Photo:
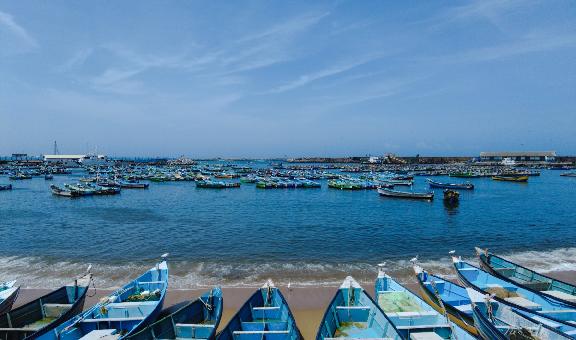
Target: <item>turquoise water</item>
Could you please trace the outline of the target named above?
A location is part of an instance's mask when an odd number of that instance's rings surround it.
[[[541,270],[576,269],[576,178],[560,177],[557,171],[543,171],[541,177],[531,177],[528,184],[496,182],[487,178],[471,179],[477,188],[472,192],[462,191],[459,207],[449,209],[443,205],[441,190],[436,190],[437,198],[432,202],[398,200],[381,197],[374,191],[341,191],[327,188],[325,180],[321,189],[257,189],[254,184],[243,184],[240,189],[213,190],[196,188],[193,182],[151,183],[149,190],[123,190],[119,196],[71,198],[53,197],[48,185],[76,181],[85,173],[54,177],[54,181],[46,181],[42,178],[12,182],[5,176],[0,176],[0,183],[12,183],[15,190],[0,192],[0,280],[15,276],[29,286],[55,285],[92,263],[102,286],[115,286],[165,252],[169,252],[172,265],[173,283],[176,287],[217,284],[228,285],[259,284],[269,276],[283,283],[313,284],[338,282],[349,273],[361,280],[373,281],[376,263],[387,261],[390,270],[408,276],[407,261],[416,255],[430,268],[445,271],[449,268],[448,251],[453,250],[464,256],[472,256],[474,246],[484,246]],[[424,177],[416,177],[415,191],[427,188]],[[436,177],[438,181],[463,181],[455,178]],[[530,250],[545,252],[540,255]]]

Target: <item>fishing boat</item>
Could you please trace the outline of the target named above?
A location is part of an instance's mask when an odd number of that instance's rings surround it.
[[[110,337],[116,340],[125,338],[141,330],[157,317],[162,308],[168,283],[168,267],[164,258],[168,255],[164,253],[162,261],[142,275],[102,300],[84,312],[39,337],[43,340],[61,340],[94,339],[105,337]]]
[[[241,187],[239,182],[235,182],[213,181],[207,180],[205,181],[197,181],[196,183],[196,187],[199,188],[219,189],[232,188],[237,188]]]
[[[441,277],[429,273],[419,266],[414,264],[413,268],[420,287],[422,298],[430,305],[440,313],[447,313],[449,319],[460,327],[473,335],[477,335],[477,330],[474,325],[473,314],[469,298],[466,291],[466,288],[455,283],[448,281]]]
[[[84,195],[80,192],[75,190],[66,189],[59,187],[55,185],[51,185],[50,187],[53,194],[57,196],[70,197],[79,197]]]
[[[481,175],[475,172],[470,172],[455,172],[449,173],[449,177],[466,178],[476,178],[481,177]]]
[[[555,299],[547,295],[538,293],[521,287],[513,283],[503,280],[484,271],[479,268],[461,260],[461,258],[452,256],[452,261],[460,282],[467,287],[473,288],[486,294],[493,294],[495,299],[500,302],[507,303],[518,309],[538,314],[559,322],[568,323],[572,323],[576,322],[576,307],[561,300]]]
[[[28,303],[0,315],[0,339],[13,340],[31,339],[40,337],[82,311],[87,292],[92,279],[92,275],[89,268],[87,273],[76,279],[70,284],[62,287]]]
[[[396,198],[413,199],[426,200],[431,201],[434,197],[434,192],[410,192],[400,191],[384,188],[379,188],[378,193],[382,196]]]
[[[466,183],[443,183],[434,181],[431,179],[427,179],[428,182],[431,189],[432,188],[453,189],[453,190],[457,189],[462,190],[472,190],[474,189],[474,185],[468,182]]]
[[[140,183],[139,181],[133,180],[127,180],[125,181],[118,181],[117,184],[120,188],[133,189],[146,189],[150,186],[149,185],[148,183]]]
[[[492,180],[498,181],[517,182],[527,182],[529,178],[530,177],[526,175],[508,174],[500,174],[502,175],[497,175],[491,176]]]
[[[45,180],[53,180],[54,176],[50,174],[45,174],[44,177]]]
[[[387,179],[383,181],[385,183],[394,186],[412,186],[413,184],[413,180],[409,180],[391,179]]]
[[[544,294],[557,299],[562,300],[567,303],[576,305],[576,285],[571,284],[549,277],[507,260],[501,257],[491,253],[486,249],[475,247],[476,253],[479,259],[480,265],[483,269],[495,276],[529,290]]]
[[[8,185],[0,185],[0,191],[7,190],[12,190],[12,185],[10,184],[6,184]]]
[[[220,288],[214,288],[204,294],[195,300],[179,304],[162,312],[159,320],[150,325],[138,332],[125,338],[132,340],[179,339],[206,339],[211,340],[215,339],[216,331],[219,325],[222,315],[223,305],[222,292]]]
[[[19,172],[9,176],[9,179],[12,180],[21,180],[32,179],[32,176],[28,174]]]
[[[560,174],[560,176],[567,177],[576,177],[576,172],[568,172]]]
[[[348,276],[339,288],[327,309],[321,322],[316,338],[318,340],[325,340],[337,338],[356,339],[392,339],[396,340],[403,339],[399,332],[391,321],[383,312],[376,303],[356,281],[352,277]]]
[[[408,290],[394,280],[384,272],[383,265],[380,265],[379,272],[375,284],[375,292],[378,305],[395,326],[401,336],[405,339],[475,339],[475,337],[467,332],[456,324],[451,322],[445,312],[441,314],[419,297]]]
[[[16,281],[10,281],[8,282],[0,283],[0,315],[4,314],[10,310],[18,295],[20,287],[15,287]]]
[[[481,336],[485,339],[505,340],[518,339],[524,339],[528,340],[535,339],[574,339],[576,336],[576,325],[570,325],[558,323],[546,318],[524,311],[515,309],[506,304],[495,301],[491,299],[490,295],[485,295],[471,288],[466,289],[472,306],[474,322]]]
[[[262,339],[275,339],[298,340],[303,338],[297,326],[292,313],[285,299],[278,288],[276,288],[271,280],[268,280],[264,286],[256,291],[245,303],[233,317],[222,331],[217,336],[217,340],[239,340]]]
[[[460,193],[454,190],[449,189],[445,189],[443,192],[443,199],[445,203],[450,204],[456,204],[460,201],[459,200]]]

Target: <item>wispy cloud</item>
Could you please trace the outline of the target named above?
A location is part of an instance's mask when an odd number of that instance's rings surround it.
[[[19,46],[14,47],[4,46],[3,53],[7,53],[10,49],[19,51],[20,52],[27,50],[33,49],[38,47],[39,45],[35,38],[31,36],[27,30],[23,27],[17,23],[13,16],[6,12],[0,11],[0,36],[2,31],[4,31],[14,39]]]

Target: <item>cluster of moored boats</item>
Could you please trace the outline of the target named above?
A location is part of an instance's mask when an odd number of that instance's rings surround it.
[[[413,259],[413,269],[421,289],[419,296],[385,273],[383,263],[374,282],[375,294],[373,299],[352,276],[346,278],[327,307],[317,332],[316,339],[485,339],[576,339],[576,286],[535,272],[477,247],[480,268],[453,255],[452,260],[459,282],[452,282],[441,276],[427,272]],[[162,310],[168,284],[168,266],[164,254],[161,262],[137,278],[82,312],[85,299],[92,280],[92,274],[88,271],[72,283],[16,308],[11,309],[19,290],[14,281],[0,284],[0,339],[33,339],[54,340],[97,339],[296,339],[303,338],[286,300],[278,288],[269,280],[250,297],[225,326],[219,330],[224,300],[220,287],[212,288],[197,298]]]

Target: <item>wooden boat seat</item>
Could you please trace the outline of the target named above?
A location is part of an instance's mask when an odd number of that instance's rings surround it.
[[[127,317],[123,318],[101,318],[87,319],[83,319],[81,322],[89,323],[94,322],[115,322],[134,321],[140,321],[144,320],[144,317]]]
[[[90,340],[109,339],[115,339],[119,338],[119,336],[116,329],[103,329],[101,330],[94,330],[88,333],[79,339],[80,340]]]
[[[543,307],[542,306],[523,297],[519,296],[514,296],[516,297],[509,297],[504,299],[505,301],[522,307],[527,309],[534,310],[539,310]]]
[[[215,325],[213,324],[189,324],[177,323],[174,325],[175,333],[177,338],[181,338],[192,339],[190,338],[199,339],[204,339],[208,338],[213,333]]]
[[[57,318],[72,308],[72,304],[53,304],[45,303],[47,304],[43,304],[43,313],[45,318]]]
[[[339,322],[367,322],[371,311],[371,307],[367,306],[336,306],[336,312]]]
[[[395,327],[399,330],[404,330],[423,329],[435,329],[444,328],[448,328],[452,327],[448,324],[447,323],[443,324],[431,324],[425,325],[427,324],[421,325],[411,325],[401,326],[397,326]]]
[[[440,340],[445,339],[441,337],[441,336],[434,332],[419,332],[415,333],[410,333],[410,340]]]
[[[405,312],[390,312],[386,314],[391,318],[393,317],[404,318],[409,318],[425,316],[434,316],[438,315],[438,312],[434,311],[424,311],[418,312],[409,311]]]
[[[554,298],[560,299],[571,302],[576,303],[576,295],[572,295],[564,292],[553,290],[546,290],[540,292],[543,293]]]
[[[541,323],[553,328],[557,329],[563,326],[563,325],[548,318],[536,315],[532,315],[531,318]]]
[[[258,340],[265,339],[288,339],[291,335],[290,331],[286,330],[284,331],[234,331],[233,334],[234,339]]]
[[[255,319],[279,319],[281,314],[281,308],[278,306],[273,306],[269,307],[252,307],[252,318]]]

